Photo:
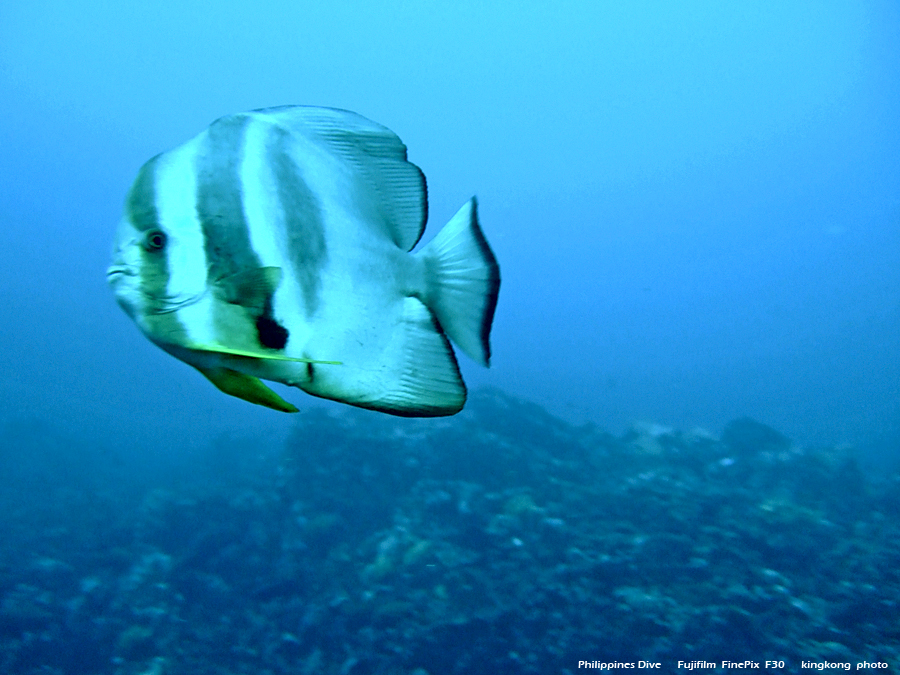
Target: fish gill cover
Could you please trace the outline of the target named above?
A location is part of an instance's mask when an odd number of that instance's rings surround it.
[[[110,459],[110,455],[30,423],[5,429],[4,533],[0,559],[0,671],[10,673],[212,674],[241,673],[414,673],[418,674],[575,672],[577,661],[599,654],[610,661],[779,657],[795,670],[802,659],[898,661],[897,626],[900,480],[868,480],[846,451],[797,447],[776,431],[747,418],[730,423],[720,437],[647,425],[617,438],[592,426],[571,427],[533,404],[481,389],[463,414],[451,419],[399,421],[353,409],[304,411],[282,452],[270,450],[257,440],[220,440],[207,455],[168,469],[165,487]],[[85,461],[61,472],[58,459],[79,451]]]

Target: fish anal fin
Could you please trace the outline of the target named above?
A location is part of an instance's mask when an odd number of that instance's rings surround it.
[[[383,389],[378,397],[373,400],[355,404],[401,416],[429,417],[453,415],[463,408],[466,398],[466,390],[450,343],[440,329],[431,312],[417,298],[404,298],[402,323],[390,350],[396,361],[392,364],[390,380],[383,383]]]
[[[265,385],[257,378],[225,367],[201,368],[196,368],[222,392],[240,399],[276,410],[291,413],[298,412],[298,408],[282,399],[278,394]]]

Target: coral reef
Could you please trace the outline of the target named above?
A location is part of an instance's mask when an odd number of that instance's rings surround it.
[[[900,525],[900,480],[887,478],[877,483],[860,472],[850,450],[799,448],[773,429],[746,418],[728,424],[720,439],[703,431],[682,432],[658,426],[637,427],[618,438],[591,426],[571,427],[532,404],[489,390],[475,393],[463,414],[442,420],[399,420],[356,410],[302,412],[283,452],[259,453],[258,443],[221,441],[219,469],[210,472],[211,457],[182,468],[196,479],[138,488],[126,478],[51,476],[3,488],[0,499],[7,523],[0,560],[0,672],[31,674],[199,675],[309,673],[342,675],[577,672],[579,659],[664,661],[672,672],[677,660],[785,659],[785,672],[799,672],[801,660],[900,662]],[[25,444],[34,428],[14,442]]]

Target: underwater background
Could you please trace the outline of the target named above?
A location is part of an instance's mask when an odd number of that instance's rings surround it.
[[[34,2],[0,5],[0,218],[5,236],[0,263],[0,672],[58,674],[403,673],[407,674],[579,672],[579,662],[660,662],[665,673],[695,661],[783,660],[776,673],[809,670],[803,663],[900,664],[900,462],[900,6],[895,2],[357,2]],[[351,109],[396,131],[428,178],[431,217],[426,242],[473,193],[503,276],[489,371],[460,356],[471,399],[458,417],[408,421],[350,408],[277,387],[302,413],[289,417],[222,395],[197,373],[148,343],[117,306],[103,279],[125,193],[141,164],[229,113],[286,103]]]

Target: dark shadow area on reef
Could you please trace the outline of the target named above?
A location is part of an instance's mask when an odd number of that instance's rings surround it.
[[[0,673],[43,674],[227,675],[232,673],[449,674],[577,672],[579,659],[663,661],[780,658],[796,673],[801,660],[898,662],[897,606],[900,601],[900,482],[896,475],[875,481],[863,474],[849,450],[799,448],[773,429],[749,419],[734,420],[719,436],[646,426],[616,438],[592,426],[572,427],[532,405],[491,390],[475,392],[463,414],[442,420],[400,420],[353,409],[303,411],[283,450],[254,439],[220,439],[207,454],[176,465],[134,468],[121,453],[87,447],[34,421],[3,429],[0,488]]]

